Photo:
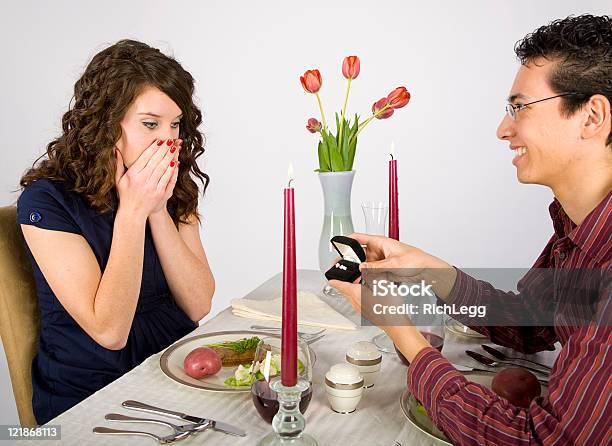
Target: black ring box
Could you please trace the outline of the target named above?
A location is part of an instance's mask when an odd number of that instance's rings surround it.
[[[351,283],[361,276],[359,268],[360,263],[366,260],[365,252],[359,242],[352,238],[344,236],[335,236],[330,240],[333,246],[340,255],[343,258],[325,272],[325,277],[329,280],[338,280]]]

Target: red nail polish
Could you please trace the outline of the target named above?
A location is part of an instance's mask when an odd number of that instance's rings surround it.
[[[157,146],[161,146],[162,145],[164,141],[160,139],[161,140],[157,140]]]
[[[173,144],[173,140],[172,139],[168,139],[166,143],[169,147],[170,146]]]
[[[174,153],[176,151],[176,147],[172,147],[170,150],[171,153]]]
[[[175,166],[175,162],[173,161],[171,161],[170,166],[170,167],[174,167]]]

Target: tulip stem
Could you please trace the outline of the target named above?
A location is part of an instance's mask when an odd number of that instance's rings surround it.
[[[338,130],[338,143],[341,148],[343,145],[342,135],[345,118],[345,113],[348,100],[349,93],[352,79],[349,76],[346,92],[344,105],[342,111],[340,126]]]
[[[386,105],[386,106],[374,113],[361,125],[359,127],[357,132],[354,136],[354,138],[358,138],[357,137],[362,130],[375,118],[380,114],[392,106],[390,104]],[[353,138],[349,141],[349,145],[351,143]]]
[[[319,108],[321,113],[324,129],[327,129],[326,119],[325,118],[322,105],[318,92],[316,93],[315,93]]]

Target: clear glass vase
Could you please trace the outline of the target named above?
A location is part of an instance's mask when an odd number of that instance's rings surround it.
[[[327,172],[318,173],[322,188],[324,200],[324,216],[321,234],[319,244],[319,265],[321,272],[325,272],[331,267],[332,263],[338,256],[337,252],[330,243],[330,239],[334,236],[339,235],[348,235],[354,232],[351,210],[351,194],[353,181],[356,171],[351,171]],[[333,288],[326,285],[323,291],[326,295],[340,296]]]

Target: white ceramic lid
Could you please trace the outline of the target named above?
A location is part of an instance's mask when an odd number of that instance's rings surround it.
[[[360,373],[358,368],[353,365],[346,363],[339,363],[332,366],[326,375],[326,379],[333,383],[340,384],[355,384],[364,381]]]
[[[382,354],[376,347],[372,342],[366,341],[360,341],[353,344],[347,352],[346,355],[350,358],[359,361],[368,361],[377,360],[382,358]]]

